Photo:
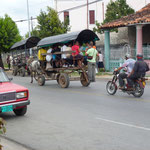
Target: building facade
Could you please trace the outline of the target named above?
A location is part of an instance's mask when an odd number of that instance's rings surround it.
[[[92,28],[96,27],[95,22],[97,21],[100,23],[102,23],[104,19],[104,16],[106,11],[107,5],[110,1],[111,0],[104,0],[100,1],[96,0],[88,0],[89,5],[88,6],[88,12],[87,9],[87,0],[54,0],[55,2],[55,8],[59,13],[59,17],[61,21],[65,21],[64,20],[67,16],[69,19],[69,23],[72,32],[74,31],[78,31],[89,28],[90,29],[94,29]],[[136,5],[134,0],[126,0],[128,5],[137,11],[138,10],[145,6],[148,3],[150,3],[150,0],[136,0]],[[114,1],[116,0],[112,0]]]

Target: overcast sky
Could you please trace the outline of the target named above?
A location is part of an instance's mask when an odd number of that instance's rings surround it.
[[[0,15],[1,17],[5,15],[3,14],[7,14],[15,21],[17,21],[23,19],[27,19],[27,0],[4,0],[0,0],[1,1],[0,8]],[[54,0],[28,0],[29,1],[30,17],[37,17],[35,16],[39,15],[41,9],[44,10],[46,10],[46,6],[50,6],[54,8],[55,7],[54,2]],[[136,10],[138,10],[142,8],[145,4],[146,3],[150,3],[150,0],[127,0],[127,3],[131,6]],[[19,29],[22,36],[24,36],[27,31],[28,31],[28,23],[26,22],[18,22],[17,24]],[[110,0],[102,0],[107,4]],[[36,21],[34,21],[33,23],[34,27],[36,25]],[[88,0],[91,1],[93,0]],[[80,1],[79,4],[80,6]],[[86,3],[86,0],[85,1]]]
[[[7,13],[14,21],[17,21],[23,19],[27,19],[27,0],[0,0],[1,1],[0,8],[0,14],[1,18],[5,14]],[[30,16],[37,17],[35,16],[39,15],[41,9],[44,10],[46,10],[46,6],[49,6],[54,7],[53,0],[28,0],[29,2],[29,4]],[[26,35],[25,34],[28,30],[28,23],[26,22],[18,22],[17,24],[19,29],[22,36]],[[33,24],[36,25],[36,23],[34,20]]]

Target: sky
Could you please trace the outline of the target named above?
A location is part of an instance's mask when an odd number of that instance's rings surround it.
[[[27,19],[27,0],[0,0],[1,4],[0,5],[0,16],[2,17],[6,14],[7,14],[15,21],[21,20],[23,19]],[[41,9],[45,11],[46,11],[47,6],[54,7],[54,5],[53,0],[28,0],[29,4],[29,9],[30,17],[32,16],[33,18],[39,15]],[[21,35],[23,36],[27,33],[28,29],[28,22],[26,21],[22,22],[17,22],[17,25],[19,29]],[[33,24],[34,27],[36,25],[36,21],[34,19]]]
[[[0,0],[1,4],[0,5],[0,16],[2,17],[5,15],[3,14],[7,14],[15,21],[21,20],[23,19],[27,19],[27,0]],[[32,16],[33,18],[39,15],[41,9],[45,11],[46,11],[46,7],[49,6],[55,8],[55,5],[54,0],[28,0],[29,2],[29,7],[30,17]],[[127,0],[127,3],[137,11],[138,10],[142,8],[146,3],[150,3],[150,0],[131,0]],[[19,29],[21,35],[24,36],[28,31],[28,22],[17,22],[17,25]],[[33,22],[33,26],[34,28],[37,24],[36,20],[34,20]],[[106,6],[107,4],[107,3],[111,0],[103,0]],[[76,0],[71,0],[73,1],[75,1]],[[79,2],[79,6],[80,4],[80,2]],[[80,0],[79,0],[78,1],[82,1]],[[88,0],[91,1],[93,0]],[[58,0],[60,1],[62,0]],[[136,3],[134,2],[136,1]],[[85,1],[86,3],[86,0]]]

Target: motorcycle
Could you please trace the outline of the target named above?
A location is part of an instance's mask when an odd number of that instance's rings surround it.
[[[144,89],[146,84],[146,80],[148,80],[144,77],[139,78],[134,80],[133,90],[129,90],[129,87],[127,82],[124,78],[124,88],[119,90],[121,90],[121,91],[128,94],[129,95],[133,95],[135,97],[141,97],[144,93]],[[113,73],[114,75],[112,81],[108,81],[107,86],[106,84],[106,89],[108,93],[108,94],[113,95],[117,92],[118,87],[116,82],[117,82],[119,74],[119,71],[116,72],[115,70]]]

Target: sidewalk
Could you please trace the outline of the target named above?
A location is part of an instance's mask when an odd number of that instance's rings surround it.
[[[96,75],[97,80],[98,79],[102,79],[111,80],[113,77],[112,72],[108,72],[107,75]],[[150,71],[146,73],[146,79],[147,77],[149,82],[150,80]],[[10,70],[11,71],[7,71],[5,72],[9,75],[12,75],[12,71]],[[105,72],[104,71],[104,73],[105,73]],[[109,76],[109,74],[110,74],[110,75]]]
[[[0,143],[3,147],[2,150],[31,150],[27,148],[26,148],[23,146],[15,142],[9,140],[1,136],[0,137]]]

